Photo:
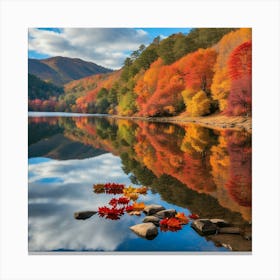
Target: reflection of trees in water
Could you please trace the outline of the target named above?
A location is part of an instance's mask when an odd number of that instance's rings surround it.
[[[251,138],[244,133],[238,133],[230,131],[225,133],[228,140],[228,151],[230,158],[229,179],[226,184],[227,189],[228,189],[231,196],[239,205],[244,206],[251,206],[252,193],[251,182],[251,174],[252,170],[251,161],[251,156],[252,152],[251,145]]]
[[[231,131],[229,130],[220,132],[217,144],[211,147],[211,152],[210,161],[212,170],[211,172],[217,187],[216,195],[221,205],[235,211],[239,211],[246,220],[251,220],[251,188],[252,190],[251,182],[251,134],[247,133],[244,131]]]
[[[28,123],[28,145],[30,145],[39,141],[42,139],[58,134],[63,132],[63,128],[59,125],[58,120],[58,118],[39,118],[35,117],[33,118],[29,118]]]
[[[230,210],[241,213],[244,219],[251,220],[251,135],[245,132],[229,130],[216,131],[194,124],[189,124],[183,127],[172,124],[144,122],[143,121],[117,120],[109,118],[96,118],[80,117],[78,118],[59,118],[59,126],[64,128],[64,135],[75,141],[108,151],[121,157],[124,171],[128,174],[133,182],[149,186],[155,191],[158,191],[167,202],[172,198],[171,202],[189,208],[195,212],[205,211],[201,207],[205,207],[207,214],[218,211],[216,216],[222,216],[221,212]]]
[[[168,202],[168,203],[175,204],[182,207],[187,208],[193,213],[197,213],[202,218],[218,218],[225,219],[233,223],[245,223],[240,213],[231,211],[225,208],[219,204],[218,200],[210,195],[206,194],[200,194],[188,188],[183,184],[176,179],[168,175],[164,175],[159,178],[153,181],[152,185],[150,186],[153,191],[157,192],[161,195],[162,199]]]
[[[168,126],[176,128],[170,129],[159,129],[157,125],[148,123],[141,123],[137,134],[138,141],[135,145],[135,150],[139,160],[152,171],[158,177],[164,174],[171,175],[186,185],[190,188],[199,192],[204,192],[208,193],[213,192],[216,188],[210,173],[211,167],[209,161],[209,149],[217,137],[210,129],[195,125],[189,125],[184,128],[172,125]]]

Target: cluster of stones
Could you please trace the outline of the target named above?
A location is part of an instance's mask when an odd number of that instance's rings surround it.
[[[175,217],[176,213],[176,209],[166,209],[160,205],[148,205],[143,211],[147,216],[143,220],[141,224],[135,225],[129,228],[138,235],[147,239],[154,239],[158,234],[158,228],[157,228],[160,224],[160,219]],[[214,234],[242,234],[242,230],[237,226],[233,226],[225,220],[221,219],[196,219],[192,221],[191,227],[199,233],[199,234],[204,236]]]
[[[158,228],[157,228],[160,224],[160,219],[175,217],[176,213],[177,213],[175,209],[164,209],[166,208],[160,205],[152,204],[153,205],[148,205],[144,208],[143,212],[147,215],[146,216],[143,220],[142,223],[135,225],[129,228],[133,231],[133,232],[140,236],[150,240],[154,239],[158,234]]]
[[[223,234],[240,235],[246,240],[250,240],[252,239],[251,230],[243,228],[237,225],[233,225],[222,219],[198,219],[193,221],[191,225],[199,234],[205,236],[219,234]]]
[[[162,219],[167,218],[175,217],[176,213],[177,213],[175,209],[167,209],[160,205],[152,204],[145,207],[143,211],[146,215],[141,223],[130,227],[131,230],[139,236],[150,240],[154,239],[158,234],[158,228]],[[192,221],[191,227],[195,230],[201,235],[206,236],[206,235],[221,234],[243,234],[242,230],[238,227],[232,225],[226,221],[222,219],[197,219]],[[98,212],[95,211],[85,211],[74,213],[75,219],[82,219],[82,220],[90,218],[90,217]],[[245,238],[247,239],[251,237]]]

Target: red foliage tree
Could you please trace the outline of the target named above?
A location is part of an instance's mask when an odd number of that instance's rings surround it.
[[[231,85],[230,92],[228,98],[228,107],[226,111],[227,115],[251,115],[252,109],[252,42],[248,41],[235,48],[231,54],[228,63],[229,72],[231,80]]]

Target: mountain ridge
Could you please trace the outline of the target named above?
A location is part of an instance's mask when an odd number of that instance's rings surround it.
[[[67,83],[71,81],[80,79],[89,76],[97,74],[105,73],[109,73],[114,71],[89,61],[85,61],[79,58],[72,58],[60,56],[50,57],[51,58],[40,59],[28,58],[28,73],[32,74],[38,77],[43,81],[50,82],[58,86],[62,86]]]

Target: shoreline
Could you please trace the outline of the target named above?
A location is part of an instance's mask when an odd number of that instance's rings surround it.
[[[251,133],[252,131],[252,117],[236,116],[230,116],[216,115],[201,117],[187,117],[183,116],[165,117],[144,117],[130,116],[108,115],[104,116],[107,117],[118,119],[143,120],[142,121],[156,122],[173,123],[180,125],[186,125],[192,123],[198,124],[212,129],[220,129],[218,130],[227,129],[240,130],[244,130]]]
[[[226,116],[218,114],[200,117],[189,117],[182,115],[170,117],[151,117],[129,116],[114,115],[104,114],[89,114],[77,113],[55,112],[28,112],[28,116],[35,117],[56,117],[54,116],[69,117],[73,116],[76,117],[82,117],[86,116],[91,117],[103,117],[117,119],[138,120],[151,122],[155,122],[172,123],[177,124],[182,126],[193,123],[198,124],[211,129],[216,129],[221,130],[225,129],[240,130],[244,130],[250,133],[252,132],[252,118],[243,116]]]

